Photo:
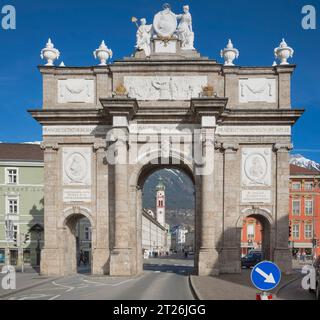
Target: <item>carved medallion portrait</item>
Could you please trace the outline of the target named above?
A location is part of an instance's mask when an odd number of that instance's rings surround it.
[[[242,184],[245,186],[270,186],[271,182],[271,150],[264,148],[244,148],[242,155],[243,158],[242,163]]]
[[[262,183],[262,182],[265,177],[267,173],[267,165],[266,160],[262,155],[258,154],[251,154],[246,160],[245,167],[245,171],[248,178],[253,182],[258,183]]]
[[[78,153],[74,153],[70,155],[66,161],[65,168],[66,173],[70,180],[76,183],[80,183],[84,181],[83,180],[87,173],[87,164],[86,160],[82,154]]]
[[[64,148],[63,157],[63,169],[64,185],[89,185],[91,182],[91,150],[88,148]]]

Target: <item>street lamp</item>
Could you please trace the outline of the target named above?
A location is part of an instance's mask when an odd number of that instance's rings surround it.
[[[40,256],[41,250],[40,246],[41,234],[44,230],[44,229],[41,225],[37,224],[30,229],[30,232],[32,232],[36,233],[37,237],[37,246],[36,250],[37,260],[37,265],[40,266]]]

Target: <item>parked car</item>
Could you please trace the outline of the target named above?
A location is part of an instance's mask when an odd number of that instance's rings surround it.
[[[320,255],[315,262],[314,265],[316,276],[316,300],[320,300]]]
[[[253,251],[241,259],[241,267],[249,268],[253,267],[258,264],[258,263],[262,261],[262,256],[261,252],[257,251]]]

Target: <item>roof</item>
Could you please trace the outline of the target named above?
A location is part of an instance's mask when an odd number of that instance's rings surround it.
[[[302,167],[301,167],[291,164],[290,167],[290,175],[293,176],[320,176],[320,171],[309,169]]]
[[[0,161],[15,161],[32,162],[30,161],[39,162],[43,162],[44,159],[43,152],[40,147],[40,145],[34,144],[18,144],[4,143],[0,143]]]

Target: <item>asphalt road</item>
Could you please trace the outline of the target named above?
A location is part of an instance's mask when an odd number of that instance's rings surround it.
[[[301,284],[302,278],[301,276],[301,279],[295,281],[291,283],[282,289],[280,291],[277,295],[277,299],[280,300],[315,300],[315,295],[312,293],[303,289]]]
[[[152,259],[145,261],[145,270],[143,274],[135,278],[124,278],[98,277],[81,274],[61,279],[44,284],[32,289],[18,293],[6,298],[8,300],[192,300],[194,299],[189,286],[188,276],[193,270],[193,260],[187,259],[188,260],[175,258],[169,259]]]

